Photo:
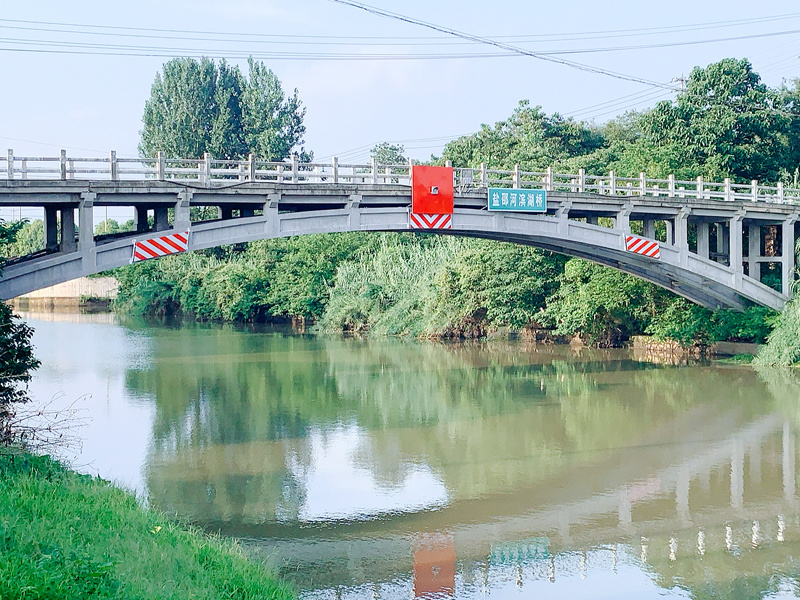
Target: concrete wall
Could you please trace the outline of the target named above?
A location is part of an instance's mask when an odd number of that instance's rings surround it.
[[[114,277],[103,277],[95,278],[81,277],[76,279],[37,290],[18,297],[17,299],[28,300],[61,299],[79,301],[83,298],[91,298],[112,299],[117,296],[118,284]]]

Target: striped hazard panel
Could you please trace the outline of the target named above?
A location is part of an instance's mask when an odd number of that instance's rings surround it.
[[[413,229],[451,229],[452,226],[451,221],[452,214],[419,214],[411,212],[409,214],[409,227]]]
[[[188,248],[189,231],[180,233],[170,234],[145,240],[137,241],[134,246],[133,257],[133,263],[153,258],[156,258],[176,253],[185,252]]]
[[[631,252],[632,252],[656,259],[661,259],[659,242],[636,236],[628,235],[626,238],[626,249]]]

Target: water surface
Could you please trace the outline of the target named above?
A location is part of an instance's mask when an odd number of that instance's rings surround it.
[[[163,327],[101,315],[28,315],[42,367],[31,388],[38,399],[64,394],[56,403],[78,400],[92,420],[80,433],[83,445],[76,464],[135,490],[153,506],[208,529],[241,539],[246,548],[296,583],[303,598],[491,598],[797,597],[800,532],[796,479],[799,378],[791,374],[712,364],[656,365],[624,351],[599,351],[507,341],[455,344],[319,337],[269,329],[190,325]]]

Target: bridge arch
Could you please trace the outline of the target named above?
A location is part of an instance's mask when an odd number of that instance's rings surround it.
[[[189,250],[205,249],[227,244],[306,234],[361,231],[408,231],[409,189],[397,186],[340,186],[334,191],[329,184],[323,193],[307,185],[259,185],[257,190],[237,188],[236,192],[205,190],[198,194],[197,203],[242,207],[244,202],[256,202],[262,213],[254,216],[253,210],[241,210],[240,214],[253,216],[232,217],[232,210],[220,210],[228,218],[190,223],[177,219],[168,230],[135,234],[112,240],[86,238],[78,241],[73,249],[30,258],[7,266],[0,282],[0,298],[10,298],[61,282],[130,264],[134,241],[174,232],[190,231]],[[618,229],[594,225],[597,217],[657,209],[679,217],[687,202],[652,208],[644,198],[631,209],[631,198],[610,198],[596,194],[552,193],[548,197],[549,214],[498,213],[485,210],[485,192],[474,191],[457,195],[451,230],[436,232],[524,244],[592,261],[642,278],[709,308],[743,308],[746,299],[779,310],[789,297],[728,266],[689,251],[688,245],[662,243],[660,261],[627,251],[625,246],[626,222],[615,218]],[[166,187],[149,185],[147,203],[165,199],[150,196],[165,196],[170,206],[177,206],[175,183]],[[116,194],[131,196],[125,189],[94,193],[95,204],[102,193],[110,203]],[[195,192],[184,189],[177,194],[184,199]],[[725,210],[733,213],[742,207],[726,206]],[[586,220],[576,220],[572,215],[579,215]],[[92,223],[84,216],[80,221]],[[143,203],[144,197],[133,199]]]

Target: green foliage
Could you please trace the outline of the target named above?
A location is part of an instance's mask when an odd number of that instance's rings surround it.
[[[500,327],[518,328],[534,324],[548,294],[553,291],[564,259],[540,250],[490,241],[428,236],[384,236],[380,248],[340,267],[327,309],[321,322],[322,328],[330,331],[353,330],[384,334],[447,337],[472,337]]]
[[[240,549],[232,543],[179,527],[155,511],[143,509],[132,496],[99,479],[73,473],[49,458],[0,450],[0,597],[9,600],[72,600],[76,598],[199,599],[236,598],[245,600],[261,598],[288,599],[293,597],[291,590],[265,571],[262,565],[247,560]]]
[[[671,339],[679,341],[683,346],[707,345],[717,341],[764,343],[771,330],[771,324],[777,313],[771,309],[759,306],[752,306],[743,311],[727,309],[712,311],[689,302],[682,298],[677,298],[668,304],[664,310],[657,311],[645,331],[658,339]]]
[[[44,224],[42,220],[38,219],[33,221],[19,221],[3,224],[3,226],[7,232],[0,241],[0,255],[9,258],[24,256],[38,251],[44,249]]]
[[[294,151],[307,158],[302,148],[295,150],[303,141],[305,112],[295,90],[292,96],[287,97],[274,73],[261,62],[249,59],[249,74],[245,77],[237,67],[231,67],[223,60],[218,64],[210,59],[175,58],[164,64],[162,73],[157,74],[145,106],[139,151],[142,156],[153,157],[161,150],[170,158],[200,158],[206,151],[216,158],[241,159],[252,153],[262,159],[279,160],[286,158]]]
[[[617,346],[631,336],[644,330],[659,306],[668,297],[668,293],[641,279],[579,259],[571,259],[566,263],[559,289],[548,299],[546,309],[542,316],[545,323],[555,328],[556,333],[564,335],[578,335],[601,347]]]
[[[9,304],[0,302],[0,446],[8,444],[13,440],[15,432],[10,428],[10,421],[14,414],[14,404],[28,401],[27,385],[31,377],[31,371],[35,370],[40,364],[34,355],[31,341],[33,329],[14,315]],[[10,224],[0,221],[0,256],[7,255],[9,245],[14,243],[15,237],[23,224],[19,222]],[[5,261],[0,258],[0,275]]]
[[[497,169],[512,169],[518,164],[527,170],[542,170],[570,157],[588,154],[602,146],[604,140],[598,132],[572,120],[563,118],[557,114],[547,116],[539,106],[532,108],[527,101],[521,101],[509,119],[495,123],[493,127],[482,125],[480,132],[467,136],[463,136],[447,144],[443,152],[443,159],[450,159],[455,167],[477,167],[481,162]]]
[[[386,165],[404,165],[408,164],[408,160],[405,156],[405,147],[401,144],[392,144],[388,142],[382,142],[373,147],[369,154],[376,159],[379,164]]]
[[[789,366],[800,362],[800,297],[795,297],[787,303],[782,311],[775,320],[773,329],[769,336],[767,345],[763,347],[753,362],[758,365],[781,366]]]

